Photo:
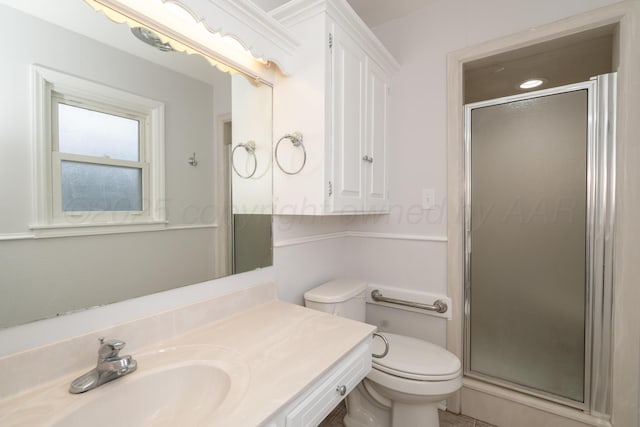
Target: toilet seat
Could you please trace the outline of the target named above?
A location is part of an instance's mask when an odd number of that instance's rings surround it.
[[[373,368],[393,376],[418,381],[424,381],[435,382],[453,380],[461,375],[461,365],[459,359],[452,353],[436,345],[423,340],[396,334],[384,332],[383,334],[389,342],[389,352],[384,358],[373,358]],[[384,343],[379,339],[374,339],[373,346],[373,354],[381,354],[384,349]]]
[[[366,378],[374,384],[374,388],[384,392],[383,394],[389,398],[395,400],[421,400],[426,397],[432,399],[439,395],[438,400],[443,400],[448,395],[460,389],[462,385],[462,374],[460,370],[457,375],[450,379],[437,381],[424,381],[404,378],[387,373],[374,367],[368,374]]]

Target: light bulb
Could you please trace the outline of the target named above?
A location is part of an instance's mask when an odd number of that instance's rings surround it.
[[[545,81],[544,79],[536,78],[534,79],[529,79],[521,83],[520,83],[519,87],[522,89],[530,89],[535,88],[543,84]]]

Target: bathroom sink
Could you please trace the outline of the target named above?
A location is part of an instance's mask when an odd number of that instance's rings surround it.
[[[225,414],[233,410],[244,396],[248,382],[248,369],[233,352],[221,348],[202,346],[189,346],[162,350],[137,356],[138,371],[83,394],[68,396],[74,402],[59,413],[48,426],[53,427],[67,427],[86,426],[101,427],[126,426],[137,427],[150,426],[157,427],[183,425],[188,426],[198,426],[219,425]]]

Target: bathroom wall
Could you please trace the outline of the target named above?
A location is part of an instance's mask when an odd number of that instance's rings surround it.
[[[348,239],[346,235],[348,217],[332,216],[319,217],[315,216],[286,216],[281,215],[273,217],[274,263],[279,299],[297,304],[303,304],[303,293],[313,287],[326,281],[346,275],[348,262],[346,259],[345,244]]]
[[[246,144],[253,140],[255,144],[255,150],[252,156],[243,148],[237,148],[233,154],[233,163],[239,173],[232,173],[232,201],[234,214],[251,214],[270,215],[272,211],[272,163],[271,159],[272,135],[272,88],[265,85],[257,86],[242,75],[236,74],[231,77],[231,81],[233,97],[232,108],[233,127],[232,138],[232,146],[236,147],[240,144]]]

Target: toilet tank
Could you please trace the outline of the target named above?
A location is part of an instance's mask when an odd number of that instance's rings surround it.
[[[365,321],[365,295],[367,288],[367,284],[364,280],[350,279],[335,279],[310,290],[304,294],[305,304],[306,307],[325,312],[335,315],[363,322]]]

